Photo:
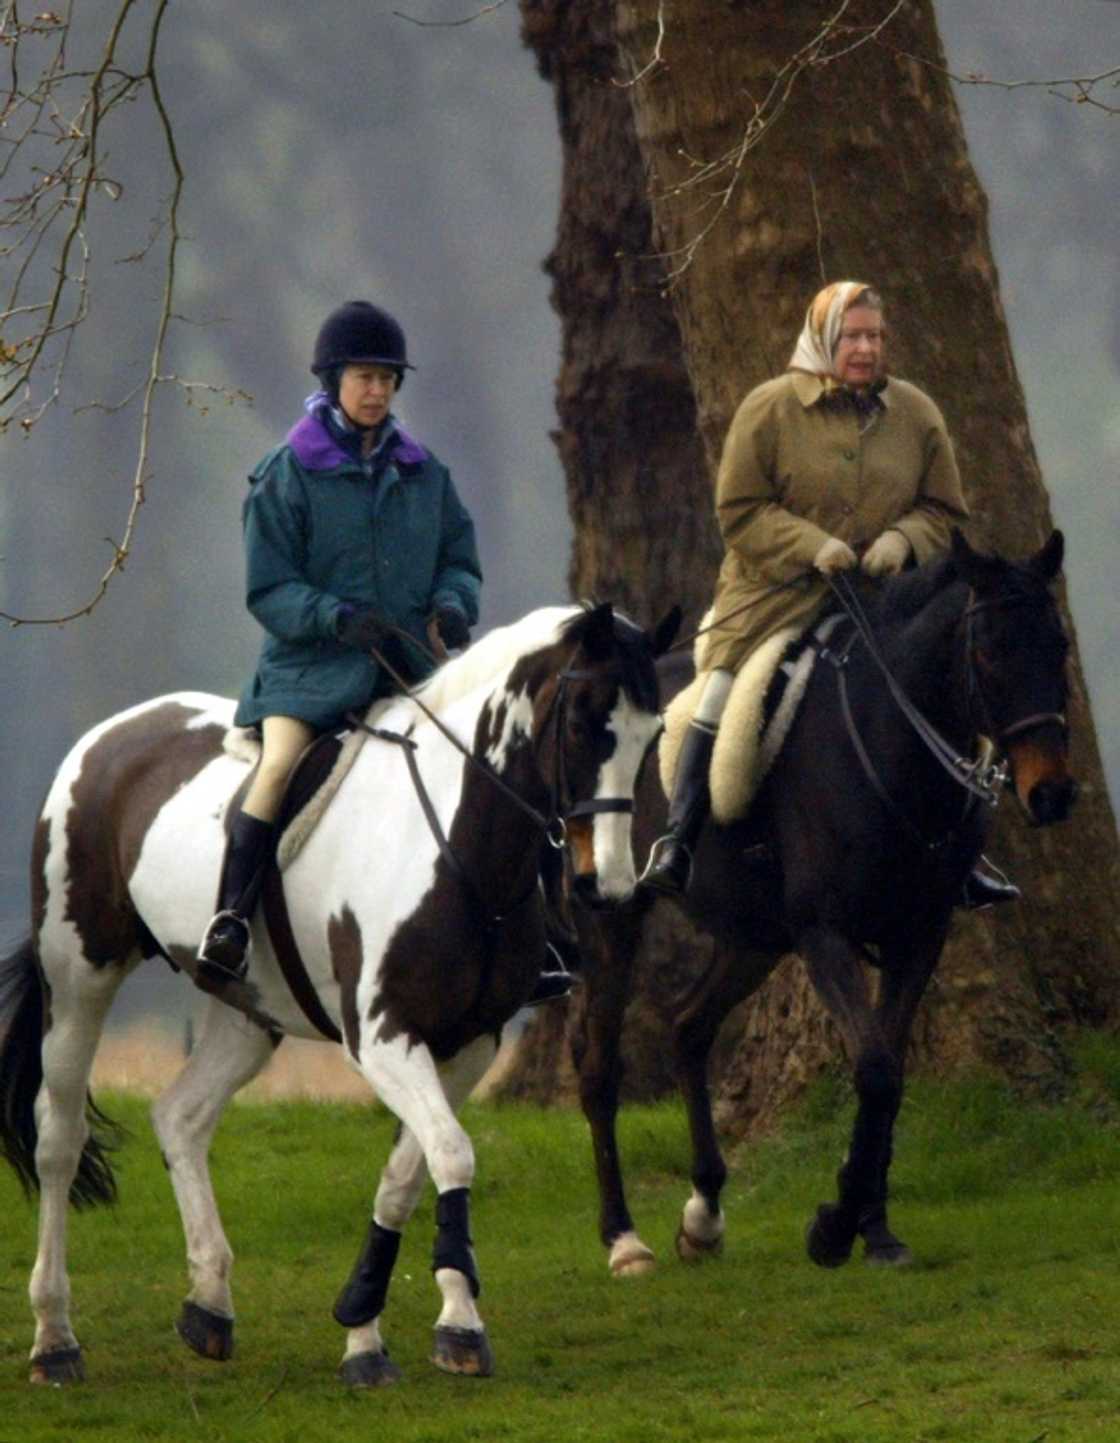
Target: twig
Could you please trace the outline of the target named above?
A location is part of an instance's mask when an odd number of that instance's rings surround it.
[[[473,23],[479,19],[500,9],[506,4],[508,0],[494,0],[494,3],[485,6],[474,14],[469,16],[454,20],[427,21],[419,19],[404,12],[398,11],[392,11],[395,18],[399,18],[422,28],[454,28]]]
[[[618,88],[630,88],[638,84],[652,71],[663,64],[662,47],[665,36],[664,13],[663,3],[659,0],[657,15],[657,36],[653,52],[649,61],[628,81],[612,81]]]
[[[289,1365],[286,1364],[283,1369],[279,1378],[274,1386],[246,1416],[246,1422],[262,1411],[279,1392],[286,1381],[289,1371]]]
[[[1120,65],[1090,76],[1073,76],[1062,78],[1005,81],[974,71],[959,73],[921,56],[889,46],[893,54],[943,75],[958,85],[985,86],[1011,92],[1023,89],[1039,89],[1047,91],[1050,95],[1071,104],[1085,104],[1111,115],[1120,115],[1120,105],[1110,105],[1096,98],[1093,93],[1096,87],[1111,81],[1114,89],[1120,84]],[[1074,94],[1064,94],[1064,89],[1073,89]]]
[[[811,168],[808,174],[816,234],[816,244],[821,283],[825,284],[827,280],[823,252],[823,227],[818,202],[815,179]]]

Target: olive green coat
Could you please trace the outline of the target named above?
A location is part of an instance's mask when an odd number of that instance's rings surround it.
[[[887,528],[903,532],[919,565],[948,546],[952,526],[968,516],[945,420],[931,399],[908,382],[891,379],[881,393],[882,408],[862,433],[855,409],[825,396],[821,380],[802,372],[788,372],[750,391],[737,410],[725,443],[716,488],[716,512],[726,551],[715,591],[713,620],[728,619],[704,638],[699,669],[725,668],[734,672],[759,644],[785,625],[808,624],[823,610],[829,594],[826,581],[811,569],[818,550],[830,536],[844,540],[859,554]]]

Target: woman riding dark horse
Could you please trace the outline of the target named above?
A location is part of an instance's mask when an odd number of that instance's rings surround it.
[[[753,389],[740,405],[728,433],[717,480],[716,513],[726,550],[698,668],[707,677],[678,756],[666,833],[656,841],[641,882],[662,895],[681,896],[688,887],[694,846],[709,810],[708,773],[719,723],[736,674],[758,647],[782,628],[812,623],[830,599],[828,578],[853,571],[874,578],[894,575],[947,549],[951,527],[968,516],[954,454],[942,415],[930,398],[910,383],[886,376],[884,315],[878,293],[860,281],[827,284],[812,301],[786,373]],[[963,900],[975,907],[1018,897],[1018,890],[982,869],[971,876]]]
[[[987,820],[1005,774],[993,765],[987,740],[1006,757],[1010,784],[1033,825],[1064,819],[1076,794],[1067,767],[1065,636],[1049,587],[1062,563],[1062,536],[1058,533],[1023,565],[978,554],[955,532],[949,554],[890,579],[864,597],[836,579],[845,603],[827,638],[809,645],[818,655],[789,731],[744,820],[705,827],[698,837],[694,877],[680,906],[712,947],[710,964],[670,1009],[670,1037],[693,1140],[692,1191],[682,1218],[677,1251],[690,1260],[719,1250],[725,1225],[719,1198],[726,1175],[712,1119],[707,1077],[709,1053],[726,1014],[760,986],[784,955],[796,951],[840,1033],[853,1071],[857,1111],[835,1201],[821,1205],[807,1235],[810,1257],[828,1267],[844,1262],[860,1236],[873,1263],[898,1264],[911,1256],[887,1224],[887,1181],[912,1019],[942,950],[960,890],[981,852]],[[619,1043],[634,961],[652,908],[611,917],[578,916],[588,965],[571,1020],[571,1042],[599,1177],[602,1234],[614,1273],[644,1270],[653,1261],[627,1210],[614,1126],[621,1074]],[[638,842],[663,828],[664,801],[651,774],[637,797]]]

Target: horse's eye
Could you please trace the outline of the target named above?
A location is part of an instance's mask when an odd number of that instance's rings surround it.
[[[567,727],[569,738],[576,743],[586,743],[592,737],[592,727],[586,717],[574,713],[568,717]]]

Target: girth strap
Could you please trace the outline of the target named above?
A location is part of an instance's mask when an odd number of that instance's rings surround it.
[[[337,1043],[342,1043],[342,1035],[323,1007],[298,949],[292,929],[281,874],[274,864],[267,868],[262,891],[262,906],[272,945],[283,975],[291,993],[306,1017],[322,1035]]]

